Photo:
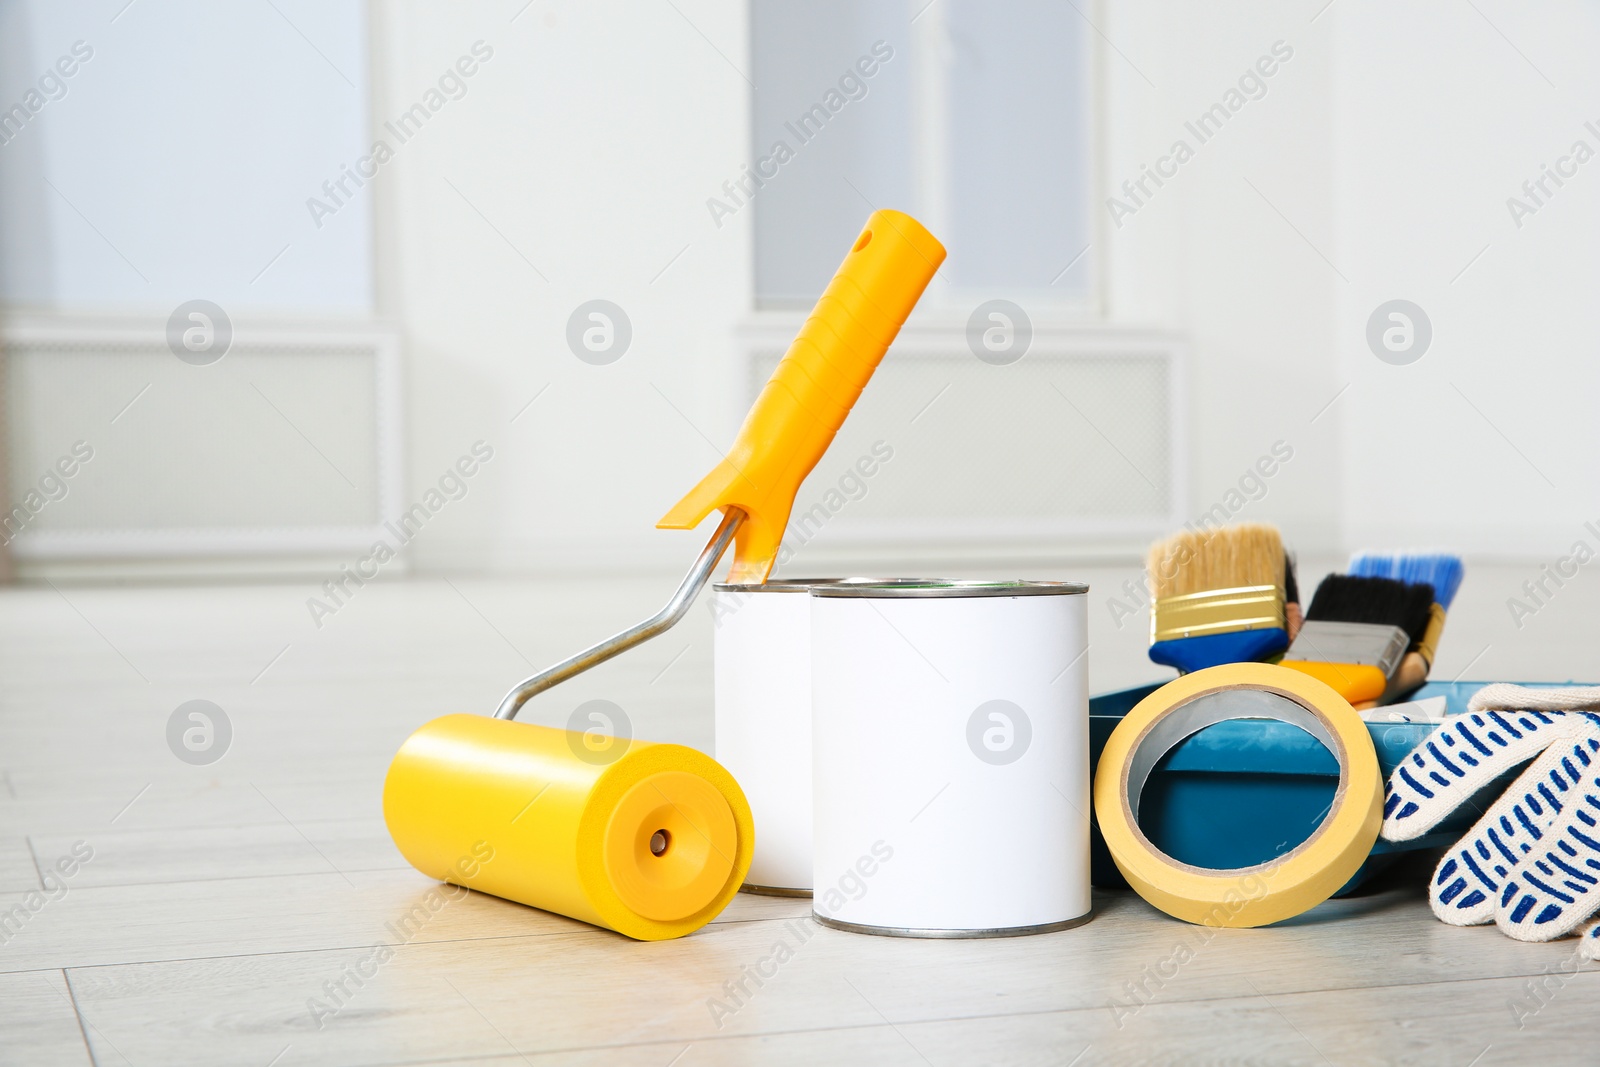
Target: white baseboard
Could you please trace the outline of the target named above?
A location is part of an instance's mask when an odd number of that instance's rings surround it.
[[[5,353],[8,502],[0,519],[22,576],[69,575],[140,578],[315,572],[318,560],[349,562],[383,536],[383,522],[403,507],[403,434],[398,332],[373,321],[243,320],[233,323],[231,348],[217,361],[201,366],[180,360],[169,346],[164,319],[54,312],[8,313],[0,321],[0,345]]]
[[[22,561],[16,567],[17,580],[25,584],[42,583],[97,585],[130,584],[162,584],[313,581],[319,583],[339,575],[341,566],[351,565],[351,555],[235,556],[205,558],[141,558]],[[384,578],[406,576],[412,571],[402,556],[383,566]]]

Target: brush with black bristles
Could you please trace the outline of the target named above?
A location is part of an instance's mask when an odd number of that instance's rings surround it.
[[[1281,664],[1319,678],[1353,705],[1382,698],[1406,651],[1423,638],[1431,620],[1435,593],[1428,583],[1409,584],[1396,579],[1368,576],[1330,575],[1316,588],[1302,628]]]
[[[1262,660],[1278,655],[1289,645],[1285,613],[1286,558],[1278,529],[1266,524],[1244,523],[1212,529],[1185,530],[1151,546],[1146,567],[1153,597],[1150,659],[1186,673],[1221,664]]]
[[[1405,696],[1425,683],[1434,661],[1448,611],[1464,577],[1464,564],[1459,556],[1446,553],[1381,553],[1363,552],[1353,556],[1348,570],[1351,575],[1387,577],[1413,584],[1426,584],[1432,587],[1434,601],[1430,609],[1430,620],[1422,637],[1415,641],[1390,680],[1381,702],[1388,703]]]

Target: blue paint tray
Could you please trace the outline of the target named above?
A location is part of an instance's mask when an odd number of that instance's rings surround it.
[[[1339,766],[1331,753],[1309,734],[1291,724],[1265,719],[1239,719],[1208,726],[1180,743],[1153,769],[1140,802],[1140,827],[1154,845],[1174,859],[1204,868],[1231,869],[1263,863],[1285,853],[1310,836],[1330,805],[1337,783]],[[1526,764],[1498,778],[1427,835],[1405,842],[1377,841],[1368,859],[1336,896],[1348,895],[1406,853],[1448,846],[1464,834]],[[1096,770],[1105,742],[1127,712],[1160,687],[1160,683],[1097,696],[1090,699],[1090,766]],[[1384,779],[1438,724],[1426,723],[1368,723]],[[1091,881],[1100,888],[1128,888],[1105,846],[1096,822],[1091,830]],[[1445,696],[1449,715],[1464,713],[1469,697],[1487,682],[1429,682],[1408,699]],[[1519,683],[1547,688],[1558,683]]]

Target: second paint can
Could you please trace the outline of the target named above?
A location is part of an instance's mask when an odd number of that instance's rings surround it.
[[[715,755],[743,787],[756,822],[756,846],[743,891],[769,895],[810,896],[812,867],[812,745],[810,589],[824,586],[921,584],[917,579],[853,578],[777,579],[758,585],[718,584],[712,588]]]
[[[920,584],[820,586],[811,589],[813,815],[813,913],[825,925],[858,932],[925,937],[1009,936],[1063,929],[1087,920],[1091,911],[1089,877],[1090,783],[1087,697],[1087,586],[1069,583],[928,581]]]
[[[754,585],[716,584],[712,598],[715,743],[715,756],[745,788],[757,826],[757,844],[743,888],[746,892],[809,897],[811,886],[811,741],[809,583],[790,580]]]

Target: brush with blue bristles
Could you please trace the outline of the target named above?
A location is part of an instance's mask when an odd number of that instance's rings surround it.
[[[1351,575],[1397,579],[1410,585],[1427,583],[1435,591],[1429,622],[1421,637],[1414,643],[1392,676],[1381,702],[1387,703],[1418,688],[1425,682],[1434,661],[1448,610],[1464,578],[1464,567],[1460,556],[1441,553],[1413,554],[1389,554],[1364,552],[1352,557],[1348,570]]]

